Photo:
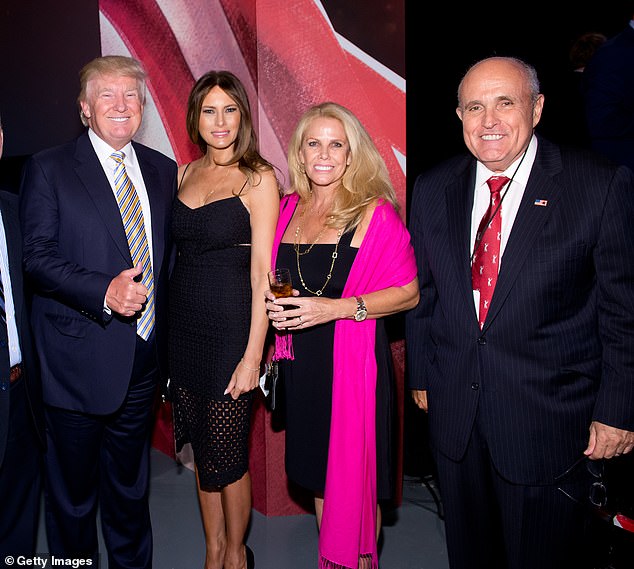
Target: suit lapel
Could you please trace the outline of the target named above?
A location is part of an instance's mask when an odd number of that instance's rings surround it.
[[[137,144],[133,143],[142,174],[150,205],[152,221],[152,244],[153,258],[152,263],[155,280],[161,272],[162,261],[164,257],[164,237],[166,229],[159,222],[168,218],[165,209],[166,202],[161,199],[157,199],[156,189],[161,187],[162,183],[159,173],[154,165],[149,162],[145,157],[144,149]]]
[[[531,251],[544,226],[561,197],[563,189],[553,181],[553,175],[561,170],[561,157],[558,148],[540,139],[536,160],[534,164],[511,231],[503,256],[502,264],[495,290],[484,327],[486,329],[498,314],[521,271],[528,255]],[[539,205],[535,203],[545,200],[546,205]]]
[[[475,310],[471,280],[470,253],[470,236],[471,214],[474,196],[473,188],[475,183],[475,161],[467,174],[458,177],[456,182],[446,187],[447,216],[448,220],[449,249],[454,257],[453,260],[456,270],[458,286],[463,297],[473,315],[474,320],[477,321],[477,316]]]
[[[121,215],[114,194],[88,136],[84,134],[78,138],[75,157],[79,164],[75,169],[76,173],[93,202],[103,222],[120,252],[130,266],[132,266],[132,261],[127,240],[121,219]]]

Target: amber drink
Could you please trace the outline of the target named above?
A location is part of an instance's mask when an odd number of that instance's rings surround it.
[[[270,289],[276,298],[288,297],[292,296],[292,284],[284,283],[275,283],[270,285]]]
[[[293,288],[289,269],[285,268],[278,268],[269,272],[268,275],[270,290],[276,298],[291,297]],[[292,306],[285,306],[284,309],[294,308]]]

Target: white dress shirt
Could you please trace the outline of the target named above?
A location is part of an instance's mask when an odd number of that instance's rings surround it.
[[[134,185],[140,201],[144,220],[144,225],[149,247],[150,258],[150,262],[153,262],[152,224],[150,206],[147,192],[133,145],[129,143],[119,150],[125,154],[124,164],[128,175]],[[117,164],[110,156],[115,150],[95,134],[93,130],[89,129],[88,134],[94,149],[107,177],[116,200],[116,189],[114,179],[114,171]]]
[[[10,366],[20,363],[22,359],[15,315],[15,311],[13,299],[6,238],[3,220],[0,211],[0,269],[2,277],[2,284],[4,289],[6,318],[10,361]]]
[[[134,149],[130,142],[119,151],[125,154],[124,162],[128,176],[129,176],[135,188],[140,201],[144,220],[144,226],[148,243],[149,249],[150,262],[153,270],[153,249],[151,223],[151,213],[148,195]],[[88,135],[110,185],[116,201],[116,191],[114,171],[118,164],[111,158],[111,154],[116,151],[94,133],[93,129],[88,129]],[[111,309],[107,305],[105,297],[103,303],[105,312],[111,313]]]
[[[502,190],[502,202],[500,207],[502,218],[500,253],[498,265],[498,273],[503,262],[503,254],[516,217],[537,152],[537,140],[534,134],[525,153],[516,160],[503,172],[492,172],[481,163],[477,162],[475,190],[471,222],[471,253],[473,253],[478,226],[488,208],[491,193],[486,182],[491,176],[500,175],[507,176],[511,181]],[[479,313],[480,292],[474,290],[473,294],[476,312]]]

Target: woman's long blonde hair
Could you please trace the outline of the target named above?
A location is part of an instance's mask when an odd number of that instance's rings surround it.
[[[368,205],[380,197],[389,202],[398,210],[398,202],[384,160],[366,130],[356,116],[348,109],[334,102],[324,102],[308,109],[301,117],[290,140],[288,150],[288,164],[290,185],[303,201],[309,201],[311,197],[310,181],[299,158],[300,150],[310,123],[317,118],[332,118],[338,120],[343,126],[350,148],[350,162],[342,179],[342,184],[336,194],[327,225],[348,231],[356,227],[361,221]]]

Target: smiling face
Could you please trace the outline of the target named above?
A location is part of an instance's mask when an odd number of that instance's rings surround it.
[[[540,120],[543,104],[543,96],[539,94],[534,102],[531,93],[529,80],[523,69],[517,64],[511,61],[493,58],[475,65],[465,76],[460,89],[460,105],[456,110],[463,124],[463,134],[466,145],[475,157],[492,171],[497,172],[504,171],[528,147],[534,128]]]
[[[119,150],[132,140],[141,125],[143,113],[142,95],[139,84],[135,78],[116,74],[97,74],[88,81],[86,88],[86,99],[80,103],[83,114],[87,121],[89,127],[103,140],[115,150]]]
[[[241,112],[235,101],[219,86],[214,86],[205,97],[202,102],[199,123],[199,133],[210,148],[217,150],[227,149],[235,143],[239,130],[241,118]]]
[[[325,187],[338,186],[350,162],[350,146],[342,123],[337,119],[326,117],[317,117],[309,124],[304,135],[299,154],[299,158],[312,185]]]

